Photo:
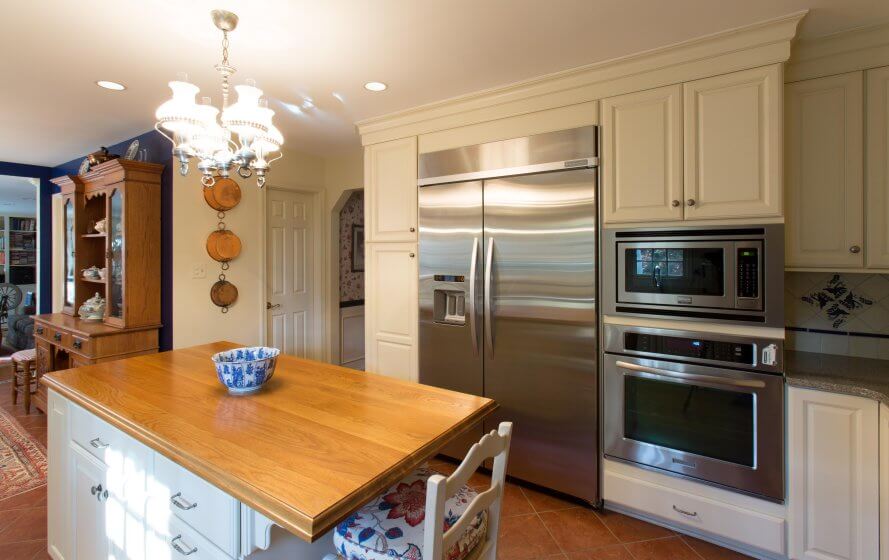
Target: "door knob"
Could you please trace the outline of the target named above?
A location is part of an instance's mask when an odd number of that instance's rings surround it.
[[[689,206],[695,206],[696,202],[694,199],[688,199],[686,203]]]
[[[849,248],[850,252],[854,254],[858,254],[861,250],[860,246],[856,245],[854,245]]]
[[[282,305],[280,304],[274,304],[274,305],[270,302],[267,301],[266,304],[266,309],[268,310],[280,307]]]
[[[675,208],[675,207],[679,207],[681,203],[680,202],[679,200],[674,200],[671,202],[671,206]]]

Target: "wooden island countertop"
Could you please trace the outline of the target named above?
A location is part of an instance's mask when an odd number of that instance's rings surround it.
[[[210,355],[239,345],[227,342],[216,343],[51,373],[41,379],[50,388],[236,498],[304,540],[314,541],[346,516],[435,454],[442,447],[497,408],[492,400],[285,355],[279,358],[275,374],[262,391],[250,396],[230,396],[217,379]]]

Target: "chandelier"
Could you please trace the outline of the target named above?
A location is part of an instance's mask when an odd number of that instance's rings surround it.
[[[180,175],[187,175],[191,158],[196,158],[203,187],[208,188],[214,185],[216,175],[227,178],[233,169],[245,180],[255,174],[259,188],[264,185],[271,163],[282,157],[280,149],[283,144],[283,135],[272,123],[274,112],[263,97],[263,92],[249,79],[245,85],[236,85],[237,101],[229,105],[229,78],[237,71],[228,61],[229,33],[237,27],[238,19],[237,14],[222,10],[213,10],[211,14],[214,25],[222,31],[222,61],[214,67],[221,76],[222,112],[212,105],[209,97],[203,97],[200,103],[195,102],[200,89],[187,81],[187,76],[169,83],[173,97],[157,108],[155,128],[173,144],[172,155],[178,159]]]

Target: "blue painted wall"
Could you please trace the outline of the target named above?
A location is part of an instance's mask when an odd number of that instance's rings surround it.
[[[141,135],[107,147],[112,154],[124,155],[131,141],[138,138],[141,150],[147,150],[146,161],[165,165],[161,180],[161,277],[162,281],[161,300],[161,311],[163,327],[160,331],[160,350],[168,350],[172,348],[173,335],[172,314],[172,259],[173,253],[172,214],[173,165],[170,142],[153,130]],[[51,169],[51,177],[77,173],[84,155],[78,158],[61,164]],[[41,242],[48,237],[47,246],[51,246],[51,227],[41,228]],[[42,265],[46,274],[41,273],[41,278],[45,277],[50,278],[41,285],[51,285],[51,265]],[[51,194],[48,189],[45,207],[49,212]],[[43,309],[51,309],[51,294],[46,305]],[[42,223],[50,224],[51,212]],[[42,209],[44,203],[41,198]],[[44,301],[41,293],[41,302]]]
[[[38,232],[41,250],[39,269],[39,283],[41,289],[37,295],[39,313],[49,313],[52,308],[52,236],[51,219],[52,215],[51,196],[54,185],[48,181],[53,176],[51,168],[47,167],[6,162],[0,162],[0,175],[18,176],[39,179],[39,185],[40,214],[37,219],[40,227]]]

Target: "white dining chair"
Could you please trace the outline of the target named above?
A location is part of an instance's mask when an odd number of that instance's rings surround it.
[[[458,468],[448,478],[423,466],[391,487],[376,499],[360,509],[336,527],[333,538],[337,553],[325,555],[324,560],[495,560],[512,424],[504,422],[472,446]],[[494,460],[490,486],[480,493],[466,485],[467,481],[488,458]]]

